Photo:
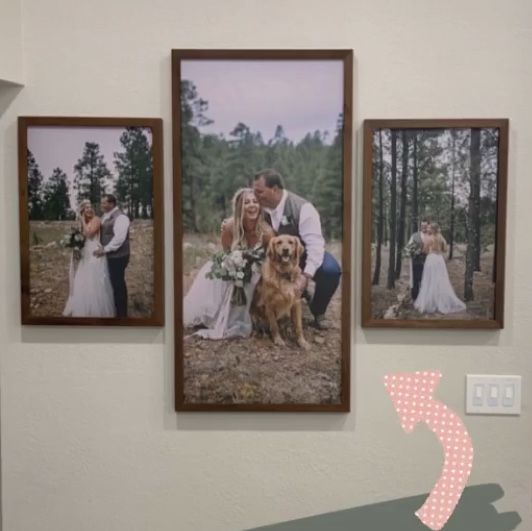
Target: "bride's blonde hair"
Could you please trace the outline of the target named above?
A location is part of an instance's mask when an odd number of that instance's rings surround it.
[[[244,202],[245,197],[249,194],[254,195],[254,192],[252,188],[240,188],[234,195],[232,201],[233,223],[233,235],[231,247],[233,249],[248,247],[245,234],[244,225],[244,219],[245,215]],[[254,229],[258,241],[261,241],[264,234],[266,222],[265,223],[262,207],[258,204],[259,214]]]
[[[433,248],[436,252],[440,252],[442,253],[446,251],[446,242],[441,232],[441,228],[439,224],[435,223],[431,223],[430,226],[432,228],[434,235],[434,239]]]
[[[78,207],[78,217],[81,219],[83,215],[86,208],[90,206],[92,206],[90,201],[87,199],[81,201]]]

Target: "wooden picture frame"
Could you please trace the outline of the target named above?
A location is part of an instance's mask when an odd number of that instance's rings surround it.
[[[162,120],[156,118],[71,117],[23,116],[18,118],[19,206],[21,266],[21,320],[24,325],[140,326],[164,326],[164,264]],[[104,194],[110,194],[107,205],[110,211],[105,239],[100,239],[104,225],[100,226],[99,201]],[[98,218],[91,223],[91,237],[80,244],[73,243],[84,219],[86,229],[94,212]],[[103,242],[113,238],[118,229],[116,218],[124,213],[129,217],[121,217],[122,235],[108,247]],[[108,254],[96,257],[92,247],[99,250],[107,248]],[[94,257],[96,263],[85,267],[90,257]],[[121,246],[117,251],[113,249],[119,242]],[[71,244],[83,249],[65,247]],[[84,212],[78,211],[81,204]]]
[[[407,120],[365,120],[364,125],[364,160],[362,326],[381,328],[436,328],[503,329],[508,147],[509,120],[505,119],[413,119]],[[437,261],[445,264],[441,276],[431,277]],[[424,216],[428,227],[421,238],[420,223]],[[453,289],[442,288],[447,273]],[[386,247],[384,229],[394,236]],[[411,262],[410,271],[405,271],[405,262]],[[443,290],[439,296],[434,295],[435,288]],[[394,195],[396,216],[389,215],[394,207]],[[380,269],[378,265],[379,246],[381,250]],[[449,295],[452,290],[460,302]],[[391,263],[392,279],[388,278]],[[425,267],[430,256],[430,267]]]
[[[177,411],[282,411],[347,412],[350,408],[351,180],[352,104],[352,50],[172,50],[172,82],[174,187],[175,405]],[[322,217],[329,234],[335,230],[343,236],[337,247],[341,255],[341,288],[336,291],[328,310],[336,313],[333,345],[339,345],[336,351],[308,325],[309,310],[303,302],[303,332],[312,343],[309,352],[299,349],[289,336],[284,347],[276,347],[267,336],[256,350],[252,339],[198,339],[197,329],[184,329],[184,310],[189,311],[183,299],[198,277],[198,267],[204,267],[213,251],[220,249],[219,237],[222,220],[230,211],[230,194],[220,195],[218,202],[206,201],[201,212],[191,217],[190,188],[191,164],[198,162],[190,153],[200,145],[191,145],[191,137],[219,146],[219,156],[203,157],[203,170],[196,165],[196,200],[201,201],[201,193],[211,189],[213,174],[233,193],[241,186],[252,186],[255,173],[267,166],[284,176],[288,191],[297,178],[284,168],[279,172],[279,160],[272,156],[267,164],[253,165],[254,142],[269,151],[264,135],[274,135],[274,130],[260,124],[267,121],[265,114],[270,114],[278,125],[285,125],[283,118],[289,115],[280,108],[287,102],[297,103],[301,97],[313,99],[319,91],[325,99],[327,91],[317,88],[319,82],[329,87],[330,79],[325,72],[333,65],[337,73],[335,98],[338,103],[337,111],[342,118],[335,141],[341,156],[337,173],[338,187],[331,192],[340,203],[331,216]],[[244,137],[251,141],[249,166],[239,174],[235,165],[231,171],[223,164],[224,158]],[[210,255],[190,237],[192,218],[211,236]],[[294,150],[301,137],[285,137],[282,127],[275,129],[279,149]],[[299,392],[309,382],[318,376],[320,363],[324,366],[323,380],[315,394]],[[308,70],[313,67],[324,68],[315,87],[305,83]],[[333,137],[329,142],[317,131],[314,139],[324,153],[332,151]],[[245,110],[255,108],[250,101],[259,101],[266,113]],[[283,78],[285,95],[281,97],[275,82]],[[245,201],[258,202],[258,195],[247,192]],[[235,129],[217,129],[217,121]],[[202,181],[197,176],[204,170],[210,176]],[[264,68],[272,68],[272,76],[265,77]],[[326,354],[328,348],[334,351],[328,364]],[[321,124],[317,122],[307,132],[313,133]],[[227,76],[231,76],[231,89],[224,93],[229,83]],[[331,227],[337,217],[342,226]],[[292,381],[293,389],[288,386],[280,380]],[[294,82],[294,74],[301,81],[302,85]],[[299,379],[309,378],[298,387]],[[190,266],[192,254],[197,261]],[[287,218],[283,214],[279,228]],[[258,217],[265,211],[262,204]],[[334,391],[324,391],[327,385]],[[237,159],[237,166],[245,159]]]

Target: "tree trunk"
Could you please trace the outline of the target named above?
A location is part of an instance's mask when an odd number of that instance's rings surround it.
[[[456,130],[451,128],[452,146],[451,176],[451,196],[450,219],[450,226],[449,249],[449,260],[453,259],[454,240],[455,218],[455,175],[456,153]]]
[[[390,244],[389,249],[389,260],[388,273],[387,288],[392,290],[395,286],[395,270],[396,234],[396,219],[397,215],[396,200],[397,189],[396,191],[397,175],[397,131],[392,129],[391,134],[392,145],[391,146],[391,168],[390,191],[390,204],[389,227]]]
[[[474,248],[475,252],[474,257],[474,271],[480,271],[480,255],[481,251],[480,234],[480,189],[481,167],[481,155],[480,151],[481,137],[481,130],[479,129],[472,130],[471,151],[471,188],[474,204],[474,209],[472,218],[473,228],[473,235],[475,243]]]
[[[476,225],[475,230],[475,236],[476,240],[475,247],[475,271],[481,272],[481,265],[480,261],[481,255],[481,221],[480,210],[481,206],[480,199],[480,175],[479,173],[478,192],[478,203],[477,216],[475,222]]]
[[[470,190],[468,202],[468,210],[466,214],[466,235],[467,241],[466,264],[464,292],[464,300],[469,301],[474,299],[473,282],[474,272],[476,268],[478,238],[477,237],[479,212],[480,194],[480,129],[471,129],[470,158]]]
[[[414,233],[418,231],[419,227],[419,221],[418,198],[418,172],[417,149],[417,135],[418,134],[414,133],[413,138],[413,179],[412,202],[412,225],[411,232]]]
[[[395,278],[399,279],[401,274],[402,266],[402,254],[405,243],[405,233],[407,190],[408,162],[408,134],[406,130],[402,130],[402,163],[401,186],[400,204],[397,237],[397,247],[395,273]]]
[[[379,206],[377,233],[377,244],[375,268],[372,283],[374,285],[378,285],[380,281],[381,255],[383,239],[384,223],[384,192],[383,188],[384,178],[384,165],[383,158],[382,135],[382,130],[379,130],[379,196],[378,200]]]
[[[197,218],[196,211],[196,203],[195,199],[196,195],[195,184],[195,178],[191,175],[190,190],[190,197],[189,197],[191,217],[192,229],[193,232],[198,233],[199,231]]]

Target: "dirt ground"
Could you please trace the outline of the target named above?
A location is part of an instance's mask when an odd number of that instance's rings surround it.
[[[67,300],[69,288],[69,270],[71,250],[64,248],[58,243],[69,231],[74,222],[70,221],[31,221],[30,226],[30,307],[33,316],[61,316]],[[126,270],[126,282],[128,289],[128,313],[130,317],[146,317],[151,315],[153,306],[153,222],[149,220],[134,220],[130,227],[130,235],[131,255],[129,264]]]
[[[387,290],[386,285],[389,253],[388,248],[383,246],[382,251],[382,263],[379,286],[372,286],[372,317],[379,319],[461,319],[465,320],[493,318],[494,286],[492,281],[493,261],[493,246],[489,247],[481,256],[481,272],[474,272],[474,300],[466,303],[467,308],[465,312],[455,313],[446,315],[438,314],[422,314],[414,309],[410,293],[410,259],[403,259],[400,278],[395,283],[395,289]],[[466,247],[463,243],[455,246],[453,260],[446,260],[450,279],[456,294],[463,301],[463,296],[465,273],[465,255]],[[372,262],[372,275],[374,270],[375,253],[373,251]]]
[[[307,352],[296,345],[289,323],[284,327],[285,347],[274,346],[269,337],[260,338],[254,336],[248,339],[210,340],[191,335],[193,330],[185,329],[184,360],[184,373],[185,399],[187,403],[246,404],[258,403],[263,404],[332,404],[340,402],[341,385],[341,288],[339,286],[328,309],[326,316],[329,327],[326,331],[320,331],[310,326],[313,317],[304,302],[304,334],[311,347]],[[186,294],[198,270],[217,248],[213,237],[187,235],[184,241],[184,290]],[[340,242],[328,245],[328,249],[339,261],[341,250]]]

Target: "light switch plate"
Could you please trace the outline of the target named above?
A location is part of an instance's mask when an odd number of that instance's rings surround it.
[[[520,415],[521,411],[521,376],[515,375],[467,375],[466,380],[466,413],[473,414]]]

